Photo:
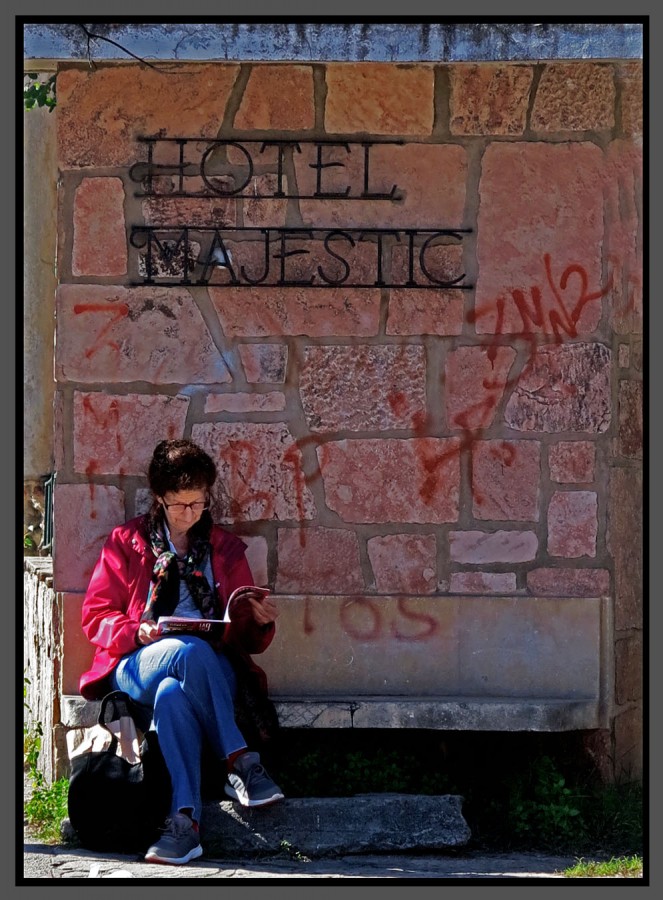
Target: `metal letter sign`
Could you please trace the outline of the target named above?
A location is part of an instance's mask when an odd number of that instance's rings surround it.
[[[224,203],[231,207],[236,200],[282,201],[297,200],[399,203],[404,197],[396,184],[382,190],[371,184],[371,150],[376,142],[269,140],[258,141],[187,138],[139,138],[147,147],[147,162],[133,164],[128,175],[142,188],[135,192],[156,213],[152,219],[163,222],[163,206],[180,198],[199,202],[195,221],[131,226],[129,243],[138,253],[136,272],[141,280],[132,283],[168,286],[297,287],[316,288],[344,287],[361,288],[471,289],[462,272],[452,271],[462,254],[449,255],[449,246],[459,245],[471,229],[451,228],[303,227],[240,226],[227,221],[236,218],[234,214],[224,215]],[[315,174],[315,191],[307,194],[292,192],[293,154],[301,154]],[[359,176],[354,184],[345,163],[353,152],[360,155]],[[386,265],[386,253],[400,244],[403,248],[400,266]],[[210,221],[200,225],[200,201],[217,200],[216,206],[210,205]],[[379,142],[403,145],[403,141]]]

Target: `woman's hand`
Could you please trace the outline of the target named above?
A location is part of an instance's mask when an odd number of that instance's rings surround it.
[[[135,640],[138,646],[148,645],[158,639],[157,628],[158,628],[157,623],[152,620],[148,620],[140,623]]]
[[[255,621],[258,625],[267,625],[275,621],[279,614],[278,608],[275,602],[269,597],[260,597],[254,594],[249,594],[247,599],[251,607],[252,614]]]

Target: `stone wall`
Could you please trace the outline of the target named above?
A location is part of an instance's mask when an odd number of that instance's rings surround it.
[[[23,646],[24,658],[24,722],[29,734],[41,733],[41,746],[37,764],[49,782],[58,777],[62,771],[61,753],[65,745],[58,746],[58,734],[61,717],[60,710],[61,666],[63,654],[63,632],[60,605],[52,585],[52,562],[50,558],[26,559],[24,566]]]
[[[425,637],[444,628],[447,604],[460,607],[461,627],[485,636],[486,668],[472,654],[464,661],[468,693],[512,692],[517,665],[503,684],[497,674],[500,610],[522,611],[524,652],[541,628],[560,667],[586,673],[580,657],[565,657],[582,600],[609,599],[608,611],[596,615],[590,642],[595,656],[591,679],[602,722],[592,744],[608,777],[638,776],[642,766],[641,712],[642,226],[642,65],[638,62],[577,62],[395,65],[386,63],[266,64],[61,64],[58,75],[59,232],[56,313],[56,460],[54,584],[63,597],[65,628],[64,690],[72,693],[89,654],[78,625],[81,597],[103,540],[112,526],[146,508],[145,466],[158,439],[188,435],[210,450],[220,466],[215,516],[246,539],[256,581],[299,601],[288,609],[287,635],[302,646],[327,598],[345,597],[363,617],[352,655],[375,650],[375,621],[386,622],[374,660],[390,671],[408,641],[410,674],[431,649]],[[366,241],[339,239],[356,287],[348,287],[319,234],[268,247],[283,275],[270,286],[248,286],[223,265],[201,279],[203,230],[187,249],[195,275],[183,285],[183,255],[161,260],[154,279],[131,229],[183,225],[232,231],[223,248],[257,280],[265,252],[253,229],[367,229]],[[148,157],[143,137],[301,142],[301,147],[265,147],[240,198],[226,194],[244,181],[246,156],[235,146],[208,156],[216,195],[203,185],[198,164],[208,144],[186,144],[186,185],[201,196],[182,196],[177,143],[153,144],[163,169],[148,192],[138,176]],[[419,228],[459,230],[425,252]],[[459,683],[440,666],[434,694],[457,692]],[[560,683],[560,697],[593,696],[582,674],[574,687]],[[412,628],[399,631],[389,610],[395,602]],[[366,199],[367,190],[388,194],[397,184],[399,201]],[[347,142],[325,148],[318,167],[312,141]],[[373,142],[367,186],[362,141]],[[390,693],[410,694],[408,670]],[[318,288],[319,265],[336,284]],[[478,597],[501,599],[500,605],[470,603]],[[427,271],[445,286],[427,289]],[[349,187],[353,199],[329,198]],[[376,227],[399,232],[378,239]],[[329,634],[343,622],[342,604]],[[335,693],[333,666],[326,689]]]

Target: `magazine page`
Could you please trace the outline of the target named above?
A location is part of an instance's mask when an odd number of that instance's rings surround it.
[[[271,593],[270,589],[253,585],[242,585],[234,590],[231,594],[228,600],[222,621],[227,622],[231,622],[230,613],[231,604],[239,601],[247,594],[254,594],[259,595],[261,599],[267,596]]]

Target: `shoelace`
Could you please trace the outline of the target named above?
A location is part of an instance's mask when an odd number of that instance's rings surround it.
[[[178,836],[183,833],[188,829],[188,823],[182,819],[167,818],[164,824],[165,825],[159,829],[163,833],[172,833]]]
[[[251,768],[247,774],[247,778],[250,778],[252,776],[261,775],[265,774],[265,768],[260,764],[255,764]]]

